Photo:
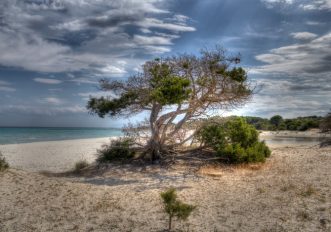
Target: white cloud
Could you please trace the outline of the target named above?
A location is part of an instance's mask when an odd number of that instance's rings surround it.
[[[136,23],[138,25],[143,28],[149,28],[147,29],[154,28],[163,29],[178,32],[191,32],[197,30],[193,27],[181,24],[168,23],[158,19],[154,18],[145,18],[145,19],[141,21]]]
[[[44,99],[45,103],[56,105],[60,105],[64,102],[58,98],[54,97],[48,97]]]
[[[261,0],[261,2],[263,2],[266,6],[268,8],[272,8],[278,5],[282,6],[286,6],[291,5],[296,1],[294,0]]]
[[[328,33],[313,40],[305,43],[298,44],[294,44],[273,49],[269,51],[269,53],[257,55],[256,59],[267,64],[262,65],[253,69],[254,72],[267,73],[284,73],[296,75],[302,74],[311,75],[322,74],[330,78],[331,70],[330,62],[331,60],[331,33]]]
[[[16,91],[16,89],[11,87],[5,86],[0,86],[0,93],[1,91],[8,92],[12,92]]]
[[[90,78],[78,77],[79,78],[75,78],[68,81],[70,82],[74,82],[78,84],[98,84],[98,81]]]
[[[0,80],[0,93],[1,91],[4,92],[12,92],[16,91],[16,89],[12,87],[11,88],[11,83],[8,83],[10,82]]]
[[[331,0],[312,0],[308,3],[304,3],[299,5],[303,10],[311,11],[312,10],[331,10]]]
[[[61,81],[56,79],[42,78],[34,78],[33,80],[36,82],[44,84],[50,84],[54,85],[55,84],[59,84],[63,82]]]
[[[184,15],[173,14],[167,10],[169,2],[165,0],[123,0],[119,1],[97,0],[69,0],[47,1],[21,1],[1,0],[0,7],[2,9],[0,35],[0,65],[23,68],[27,70],[43,72],[67,72],[91,70],[100,71],[100,67],[104,67],[104,71],[112,71],[124,73],[123,67],[110,67],[109,63],[124,57],[128,60],[144,59],[146,54],[164,53],[171,50],[172,39],[179,38],[181,32],[195,31],[194,27],[188,25],[189,18]],[[148,42],[142,40],[140,33],[150,33],[151,37]],[[156,35],[161,30],[167,30],[168,37]],[[129,28],[137,29],[133,37]],[[74,38],[72,42],[69,38]]]
[[[133,39],[133,41],[140,45],[169,45],[173,44],[172,41],[172,39],[175,37],[171,37],[153,36],[147,36],[135,35]]]
[[[303,40],[310,40],[315,38],[319,35],[313,33],[307,32],[298,32],[294,33],[291,33],[291,36],[296,39]]]
[[[314,26],[323,25],[324,23],[323,22],[313,21],[307,21],[306,24],[310,26]]]
[[[28,114],[47,115],[54,115],[70,113],[86,113],[87,109],[84,107],[78,105],[64,106],[56,106],[48,107],[50,106],[45,107],[33,105],[8,104],[1,107],[0,110],[1,113],[10,112],[18,113],[19,112]]]
[[[9,82],[0,80],[0,85],[10,85],[10,83]]]
[[[80,20],[72,20],[74,21],[65,22],[61,24],[50,26],[50,28],[60,30],[77,31],[83,30],[86,26],[85,22],[84,22]]]
[[[262,0],[262,2],[273,4],[277,3],[292,4],[294,3],[294,0]]]
[[[112,65],[108,65],[102,68],[100,68],[100,70],[102,73],[111,74],[119,74],[121,75],[126,73],[125,69],[122,67],[120,67]]]

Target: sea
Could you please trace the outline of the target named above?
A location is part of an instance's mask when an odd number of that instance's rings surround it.
[[[65,140],[80,139],[95,138],[110,137],[119,136],[123,135],[122,130],[118,128],[75,128],[45,127],[0,127],[0,145],[9,144],[13,144],[28,143],[44,141],[54,141]]]

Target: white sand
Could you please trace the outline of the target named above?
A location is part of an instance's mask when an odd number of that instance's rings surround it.
[[[164,230],[167,226],[166,216],[162,209],[162,204],[159,193],[170,186],[176,187],[180,198],[189,203],[197,205],[197,209],[186,223],[174,222],[175,231],[204,231],[209,232],[222,231],[227,232],[240,231],[245,232],[250,231],[254,232],[281,231],[326,232],[331,230],[331,148],[283,148],[274,149],[271,157],[262,166],[240,167],[207,167],[200,171],[205,175],[186,175],[179,169],[172,170],[144,168],[133,170],[127,167],[113,167],[101,175],[76,178],[47,177],[39,174],[12,169],[0,175],[0,231],[7,232],[15,231],[36,232],[53,231],[57,232],[70,231],[96,231],[100,232],[107,231],[121,232],[132,231],[136,232],[149,231],[159,232]]]
[[[91,163],[96,160],[96,150],[101,148],[102,144],[109,143],[110,138],[96,138],[94,139],[83,139],[59,141],[38,142],[18,144],[0,145],[0,150],[8,161],[11,167],[25,170],[38,172],[39,171],[45,171],[58,172],[67,171],[73,168],[75,163],[83,159]],[[324,136],[314,129],[310,131],[301,132],[283,131],[265,131],[260,134],[260,138],[268,140],[275,138],[280,138],[285,137],[285,142],[277,144],[272,143],[268,145],[272,147],[296,146],[298,144],[291,144],[293,141],[286,142],[286,137],[309,137],[314,138]],[[316,142],[312,142],[306,145],[312,146],[316,144]],[[117,137],[112,137],[113,139]]]
[[[11,167],[31,171],[50,171],[57,172],[66,171],[72,168],[76,162],[84,159],[89,162],[93,162],[96,158],[96,150],[100,148],[102,144],[109,143],[110,138],[96,138],[94,139],[83,139],[73,140],[57,141],[39,142],[18,144],[0,145],[0,150],[8,161]]]

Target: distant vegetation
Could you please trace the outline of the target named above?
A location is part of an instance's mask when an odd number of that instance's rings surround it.
[[[9,168],[9,165],[6,160],[3,156],[1,152],[0,153],[0,172],[4,171]]]
[[[296,117],[298,118],[286,119],[282,118],[280,115],[276,115],[268,119],[256,117],[245,117],[248,123],[254,126],[256,129],[261,130],[284,130],[301,131],[305,131],[309,129],[318,128],[319,128],[320,122],[322,121],[323,117],[318,116]]]
[[[325,118],[321,121],[320,125],[320,129],[322,133],[331,133],[331,113],[330,113],[328,114],[327,114]],[[331,137],[327,138],[320,144],[322,146],[320,147],[329,146],[331,145],[331,140],[330,138]]]
[[[272,130],[270,131],[279,130],[303,131],[314,128],[317,129],[320,127],[320,123],[323,121],[323,117],[318,116],[296,117],[298,118],[285,119],[279,115],[275,115],[269,119],[265,118],[248,116],[241,117],[246,120],[247,123],[253,126],[258,130]],[[212,120],[216,122],[222,122],[230,120],[234,118],[239,118],[236,116],[224,117],[217,116],[207,119]],[[206,119],[200,119],[190,123],[190,127],[195,127],[208,120]]]
[[[320,126],[320,128],[323,133],[327,133],[331,132],[331,113],[330,113],[321,121]]]

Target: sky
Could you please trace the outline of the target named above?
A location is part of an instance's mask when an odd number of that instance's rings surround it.
[[[259,87],[253,98],[244,107],[224,114],[230,114],[269,117],[278,113],[287,118],[311,115],[324,115],[331,110],[331,0],[131,0],[0,0],[0,126],[14,126],[119,127],[124,124],[142,119],[139,115],[128,119],[114,118],[101,119],[88,113],[85,106],[90,96],[101,96],[106,94],[98,90],[98,80],[102,78],[122,80],[139,71],[145,61],[158,57],[163,57],[185,53],[198,54],[200,49],[221,45],[230,53],[240,53],[242,57],[242,65],[248,72],[249,79]]]

